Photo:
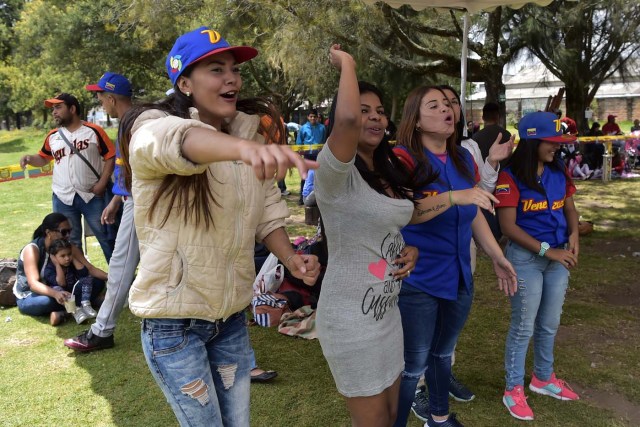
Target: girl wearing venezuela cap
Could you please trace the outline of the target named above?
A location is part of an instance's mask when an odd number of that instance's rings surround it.
[[[575,400],[579,397],[564,381],[557,378],[553,369],[553,347],[568,283],[569,270],[577,265],[578,253],[578,215],[572,197],[576,190],[557,153],[561,143],[572,143],[577,138],[563,133],[557,115],[547,112],[538,112],[523,116],[518,128],[520,141],[506,168],[500,173],[495,193],[500,202],[496,207],[502,232],[509,240],[505,252],[518,274],[518,290],[511,298],[511,321],[506,343],[505,357],[506,385],[503,401],[512,416],[522,420],[533,420],[533,413],[527,403],[524,393],[525,360],[530,339],[534,336],[534,370],[529,387],[532,391],[562,400]]]
[[[296,165],[302,176],[317,164],[302,159],[288,148],[277,144],[266,145],[259,129],[260,115],[269,114],[277,127],[282,123],[273,106],[265,100],[237,100],[242,84],[238,64],[256,57],[258,51],[249,47],[232,47],[216,31],[202,27],[178,37],[165,63],[176,92],[164,101],[130,110],[121,127],[121,149],[135,204],[134,214],[141,255],[139,272],[130,292],[130,308],[133,313],[143,318],[141,337],[144,354],[151,371],[171,406],[181,426],[249,426],[249,399],[251,352],[243,310],[250,302],[255,272],[253,257],[255,242],[263,242],[295,276],[310,285],[315,283],[320,269],[315,256],[295,255],[284,227],[284,219],[289,212],[274,181],[284,178],[288,168]]]

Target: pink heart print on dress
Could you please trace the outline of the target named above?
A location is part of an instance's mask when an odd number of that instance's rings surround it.
[[[381,280],[384,280],[387,266],[387,263],[385,259],[380,259],[378,262],[369,264],[368,267],[369,272]]]

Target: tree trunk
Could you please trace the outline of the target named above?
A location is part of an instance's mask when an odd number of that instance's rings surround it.
[[[592,101],[589,96],[589,84],[579,79],[575,79],[566,85],[566,116],[576,121],[578,131],[580,135],[586,135],[589,130],[589,124],[587,119],[585,119],[585,111]]]
[[[505,100],[506,88],[502,81],[503,72],[502,65],[499,69],[495,66],[493,70],[487,70],[484,80],[486,96],[485,103],[494,102],[500,106],[500,125],[506,128],[506,104]]]
[[[7,114],[5,114],[5,118],[6,130],[9,131],[11,126],[10,120],[10,116],[7,112]]]
[[[391,111],[389,116],[389,120],[393,122],[395,122],[396,114],[397,116],[398,103],[398,99],[397,95],[394,94],[392,98]]]

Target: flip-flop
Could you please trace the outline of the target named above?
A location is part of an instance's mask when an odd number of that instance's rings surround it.
[[[268,382],[277,377],[278,373],[276,371],[270,370],[269,371],[265,371],[262,373],[258,375],[251,375],[251,382],[263,383]]]

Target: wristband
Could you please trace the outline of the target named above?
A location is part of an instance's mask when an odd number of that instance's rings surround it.
[[[544,257],[545,254],[550,247],[549,243],[545,242],[541,242],[541,246],[538,254],[540,257]]]
[[[452,190],[449,190],[449,199],[451,207],[455,206],[455,204],[452,199]]]
[[[298,254],[295,253],[287,257],[285,261],[284,262],[285,266],[287,266],[290,260],[296,255]]]

